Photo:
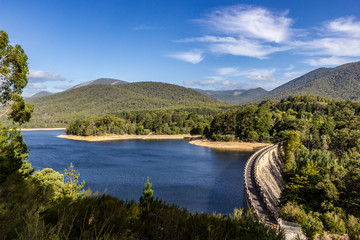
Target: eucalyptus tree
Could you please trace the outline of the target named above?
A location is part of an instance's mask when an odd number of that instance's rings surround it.
[[[28,175],[31,168],[25,160],[27,156],[27,148],[20,132],[16,127],[17,124],[21,124],[30,120],[31,114],[33,111],[33,106],[30,104],[25,104],[24,100],[21,95],[24,88],[28,82],[28,67],[27,56],[20,45],[13,46],[9,44],[9,39],[7,33],[1,29],[0,34],[0,101],[2,112],[1,116],[7,115],[9,119],[13,121],[13,126],[11,131],[8,126],[0,126],[0,183],[4,182],[9,175],[13,174]]]

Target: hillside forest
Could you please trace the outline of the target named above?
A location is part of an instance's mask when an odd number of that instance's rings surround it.
[[[91,135],[116,134],[166,134],[189,133],[199,134],[216,141],[235,141],[282,142],[284,165],[284,174],[287,184],[281,195],[281,207],[280,214],[283,219],[301,224],[305,233],[311,238],[316,233],[328,232],[340,234],[346,233],[355,238],[360,236],[360,197],[358,193],[360,186],[360,102],[329,99],[323,97],[307,95],[291,97],[278,101],[268,100],[256,105],[250,105],[242,106],[214,114],[210,112],[167,111],[154,111],[124,112],[116,116],[97,117],[75,122],[66,129],[66,133],[86,136]]]

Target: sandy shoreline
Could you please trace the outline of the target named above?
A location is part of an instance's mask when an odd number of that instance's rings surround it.
[[[182,140],[186,138],[190,138],[193,137],[189,134],[184,134],[180,135],[115,135],[95,136],[87,136],[67,135],[60,135],[56,137],[63,138],[72,140],[85,141],[90,141],[88,142],[97,141],[105,141],[126,140]]]
[[[209,148],[221,150],[242,151],[255,151],[264,147],[270,145],[270,143],[247,142],[224,142],[214,141],[206,139],[195,139],[190,141],[190,143],[199,146],[207,147]]]
[[[24,131],[43,131],[58,130],[64,130],[67,128],[24,128],[19,130]]]
[[[242,151],[255,151],[271,144],[267,143],[237,142],[219,142],[213,141],[206,139],[202,139],[202,136],[193,136],[189,134],[183,134],[179,135],[116,135],[94,136],[88,136],[66,135],[60,135],[56,137],[73,140],[94,142],[97,141],[105,141],[128,140],[181,140],[188,139],[190,144],[221,150]]]

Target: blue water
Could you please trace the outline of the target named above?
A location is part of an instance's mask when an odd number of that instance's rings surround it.
[[[52,168],[62,173],[72,162],[75,168],[80,174],[81,179],[86,182],[86,190],[89,186],[93,192],[97,191],[101,193],[106,192],[123,199],[131,199],[138,200],[141,195],[147,176],[151,177],[149,182],[153,183],[154,195],[169,203],[174,203],[193,212],[206,212],[231,213],[234,208],[244,208],[243,177],[244,164],[251,153],[243,152],[231,152],[217,151],[194,145],[182,140],[163,140],[159,141],[151,140],[137,140],[102,142],[86,142],[57,138],[56,136],[65,133],[61,131],[31,131],[22,133],[29,149],[29,159],[34,169]]]

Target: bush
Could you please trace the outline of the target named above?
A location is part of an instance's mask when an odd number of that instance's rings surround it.
[[[353,240],[360,240],[360,223],[358,219],[351,215],[349,215],[346,223],[347,227],[347,233],[350,239]]]
[[[287,221],[303,224],[307,218],[307,216],[305,212],[302,208],[297,205],[290,202],[289,202],[281,208],[279,212],[281,218],[282,218]]]
[[[342,219],[340,215],[339,215],[334,212],[328,212],[323,215],[325,229],[332,233],[338,233],[342,234],[346,232],[346,228],[344,220]]]
[[[322,233],[323,231],[323,225],[320,219],[318,214],[314,213],[310,213],[307,217],[303,224],[302,223],[302,228],[303,232],[308,239],[314,239],[315,234],[318,233]]]

